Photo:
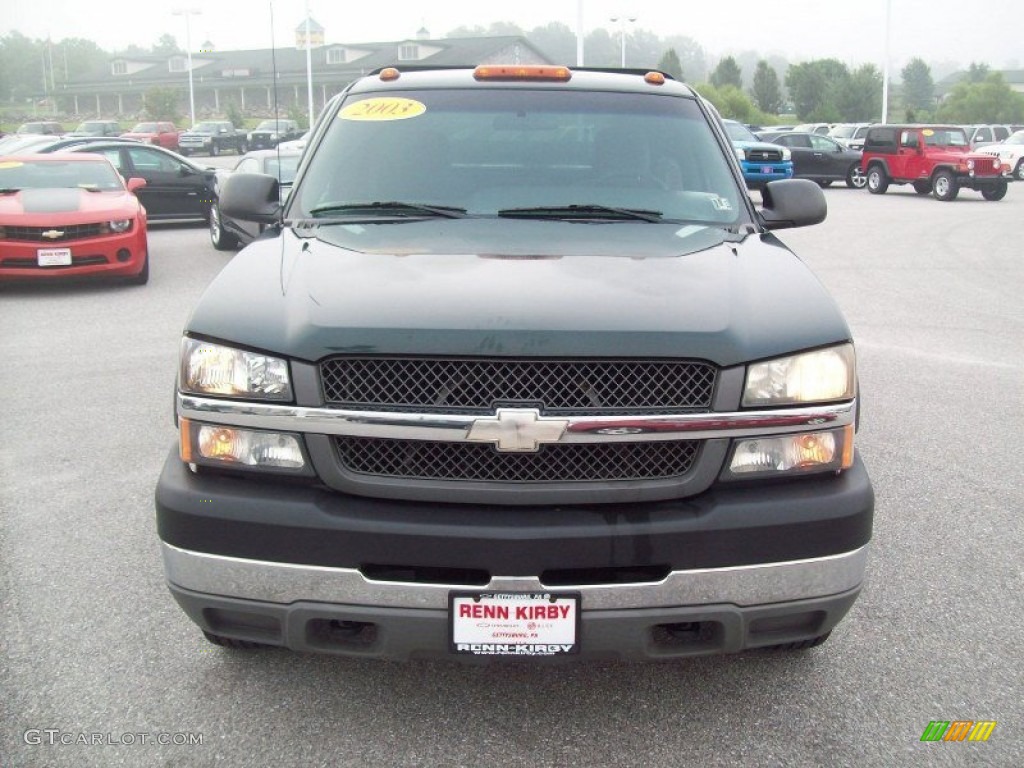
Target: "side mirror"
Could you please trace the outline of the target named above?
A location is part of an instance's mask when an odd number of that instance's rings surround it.
[[[787,179],[767,183],[762,192],[763,206],[761,212],[761,217],[765,227],[770,230],[799,227],[817,224],[823,221],[827,214],[827,204],[823,193],[819,185],[807,179]]]
[[[147,181],[143,178],[139,177],[132,177],[127,180],[126,184],[128,191],[133,193],[147,185]]]
[[[220,189],[219,206],[222,212],[229,217],[243,220],[270,224],[276,221],[279,216],[281,208],[281,195],[279,181],[271,175],[253,173],[234,173],[227,177]]]

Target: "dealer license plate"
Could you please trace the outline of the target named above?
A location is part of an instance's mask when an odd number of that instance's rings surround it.
[[[449,599],[451,623],[451,649],[452,653],[486,656],[551,656],[577,653],[579,649],[580,594],[516,593],[451,593]]]
[[[762,169],[762,173],[765,174],[770,174],[774,173],[774,168],[771,166],[763,166]]]
[[[72,254],[70,249],[66,248],[59,249],[55,248],[53,249],[37,249],[37,262],[39,267],[60,266],[68,266],[72,264]]]

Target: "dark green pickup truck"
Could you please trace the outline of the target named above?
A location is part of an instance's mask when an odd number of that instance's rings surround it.
[[[659,659],[761,647],[806,648],[824,641],[861,591],[872,527],[873,493],[854,443],[859,408],[854,349],[848,325],[822,285],[770,230],[819,223],[827,211],[820,188],[802,179],[771,182],[758,209],[750,201],[730,140],[713,110],[691,89],[659,73],[518,66],[407,72],[389,68],[358,80],[326,106],[287,196],[271,176],[235,173],[220,192],[224,214],[266,224],[264,235],[237,255],[211,284],[185,327],[175,401],[180,439],[163,467],[156,494],[158,528],[170,592],[210,641],[235,648],[265,645],[380,658]]]

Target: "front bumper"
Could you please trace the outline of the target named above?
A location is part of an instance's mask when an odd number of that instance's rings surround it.
[[[845,473],[781,483],[720,484],[697,496],[669,501],[630,504],[515,507],[412,502],[353,496],[317,488],[190,472],[172,451],[156,490],[157,517],[169,586],[176,600],[199,626],[214,634],[297,649],[389,658],[447,655],[449,591],[581,593],[581,656],[591,658],[649,659],[732,651],[815,638],[830,631],[854,602],[863,578],[874,502],[870,484],[860,459]]]
[[[744,160],[740,163],[744,178],[747,183],[763,184],[773,180],[788,179],[793,177],[793,167],[791,162],[786,163],[754,162]]]
[[[142,269],[147,253],[147,238],[137,225],[133,225],[132,231],[121,234],[115,234],[63,243],[49,243],[18,241],[0,241],[0,279],[49,279],[91,275],[96,276],[125,277],[137,275]],[[68,248],[71,252],[72,262],[71,266],[38,266],[38,250],[45,248]]]

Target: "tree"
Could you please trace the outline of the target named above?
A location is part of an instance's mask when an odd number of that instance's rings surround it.
[[[679,35],[666,38],[662,43],[662,50],[670,48],[676,51],[679,57],[682,68],[689,82],[701,82],[707,78],[707,53],[698,43],[691,38]]]
[[[163,87],[152,87],[144,93],[143,103],[146,114],[153,120],[158,120],[176,122],[180,119],[180,113],[178,107],[179,90],[175,88]]]
[[[913,58],[901,71],[903,91],[903,103],[906,108],[914,110],[931,110],[935,108],[934,91],[934,83],[929,66],[921,58]]]
[[[987,64],[984,64],[972,62],[969,66],[968,70],[966,74],[966,79],[968,83],[980,84],[984,83],[989,73],[989,68]]]
[[[22,100],[29,97],[37,97],[45,93],[49,86],[44,86],[43,64],[44,58],[44,42],[30,39],[15,30],[0,41],[0,96],[6,100]]]
[[[977,83],[966,80],[957,84],[940,107],[937,114],[938,119],[955,123],[1024,123],[1024,95],[1014,92],[1005,82],[1000,73],[989,73],[983,82]]]
[[[232,123],[235,128],[243,128],[245,124],[245,119],[237,103],[233,100],[229,100],[226,105],[225,112],[226,118]]]
[[[585,37],[585,62],[587,66],[602,67],[618,67],[620,63],[620,44],[618,39],[613,39],[607,30],[602,28],[597,28]]]
[[[659,60],[655,68],[670,75],[677,80],[681,81],[684,79],[682,65],[674,48],[669,48],[662,56]]]
[[[535,28],[527,34],[527,38],[531,44],[541,51],[552,61],[564,64],[571,64],[576,62],[576,50],[577,46],[575,34],[568,26],[560,22],[552,22],[544,26]]]
[[[731,85],[738,89],[742,89],[742,76],[740,68],[733,57],[729,56],[721,60],[711,75],[709,80],[711,84],[717,88],[720,88],[726,85]]]
[[[781,111],[783,100],[778,76],[775,70],[764,60],[760,60],[755,71],[751,93],[755,105],[763,112],[770,114],[777,114]]]
[[[828,91],[828,85],[824,73],[811,62],[804,62],[790,67],[785,76],[785,84],[788,90],[799,120],[806,120],[827,101]]]
[[[840,120],[851,122],[863,122],[881,115],[882,78],[876,67],[871,64],[865,64],[858,68],[837,86],[834,92],[834,104]]]
[[[728,84],[718,88],[709,83],[703,83],[693,86],[705,99],[713,104],[723,118],[734,119],[744,123],[750,123],[763,124],[769,122],[766,115],[755,107],[743,91],[732,84]]]
[[[168,33],[164,33],[154,45],[151,50],[153,55],[164,56],[170,56],[174,54],[183,52],[175,37]]]

